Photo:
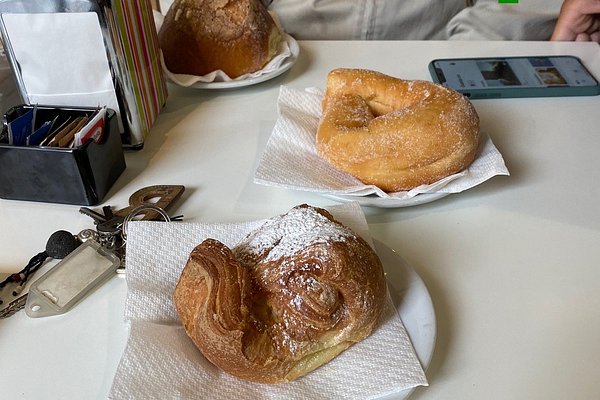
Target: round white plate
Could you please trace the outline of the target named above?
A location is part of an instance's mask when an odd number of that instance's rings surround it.
[[[374,195],[363,196],[343,195],[325,194],[324,196],[338,201],[347,202],[358,202],[361,206],[366,206],[384,208],[397,208],[414,206],[431,202],[442,198],[450,194],[448,193],[422,193],[411,198],[405,199],[385,198]]]
[[[405,328],[410,338],[418,358],[424,370],[428,367],[432,359],[436,338],[436,321],[434,307],[428,291],[423,281],[413,268],[393,250],[381,242],[374,240],[375,247],[385,270],[391,295]],[[411,394],[414,388],[380,398],[383,399],[404,399]]]
[[[297,60],[300,49],[296,40],[291,36],[287,34],[284,34],[291,53],[291,55],[285,59],[279,67],[267,73],[262,74],[258,76],[237,80],[213,82],[197,82],[189,86],[179,85],[177,82],[170,79],[170,82],[179,86],[198,89],[233,89],[257,84],[274,78],[282,74],[291,68]],[[167,76],[169,76],[171,72],[167,72]]]

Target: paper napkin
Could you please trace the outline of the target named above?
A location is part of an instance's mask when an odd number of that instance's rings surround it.
[[[95,107],[104,105],[115,110],[119,115],[119,108],[98,15],[92,12],[69,13],[6,13],[1,16],[6,30],[7,38],[14,53],[29,104],[42,104]]]
[[[299,399],[316,398],[339,399],[359,399],[374,398],[427,384],[426,378],[402,323],[389,297],[380,326],[371,336],[348,349],[332,361],[298,380],[285,384],[269,385],[247,382],[226,374],[206,360],[185,333],[175,311],[172,296],[176,283],[192,249],[205,238],[212,237],[232,247],[250,231],[261,225],[261,221],[233,224],[205,224],[135,221],[128,225],[126,276],[128,289],[125,312],[125,317],[130,326],[130,333],[126,347],[115,376],[109,397],[113,399],[137,399],[160,398],[195,399],[208,398],[217,400],[234,399]],[[367,225],[359,206],[355,202],[328,208],[335,217],[365,238],[369,238]]]
[[[373,185],[366,185],[357,179],[334,168],[316,153],[315,138],[321,114],[322,89],[313,88],[299,91],[282,85],[278,99],[278,118],[258,165],[254,181],[259,184],[268,185],[327,194],[364,196],[372,194],[385,198],[407,199],[422,193],[457,193],[475,186],[497,175],[510,175],[500,153],[486,134],[482,132],[477,157],[467,170],[447,177],[430,185],[423,185],[408,191],[388,193]]]

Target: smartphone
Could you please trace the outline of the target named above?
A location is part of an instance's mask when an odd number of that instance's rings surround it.
[[[434,81],[457,91],[472,99],[530,97],[569,96],[591,96],[600,94],[600,84],[585,67],[579,58],[572,56],[559,56],[501,57],[442,59],[433,60],[429,65],[429,70]]]

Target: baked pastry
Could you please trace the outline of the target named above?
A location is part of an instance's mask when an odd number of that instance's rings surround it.
[[[466,97],[455,91],[431,82],[402,80],[373,71],[357,69],[335,69],[328,74],[326,90],[322,103],[323,110],[316,137],[316,152],[336,168],[357,178],[366,184],[373,184],[388,192],[408,190],[423,184],[429,184],[466,168],[474,161],[479,141],[479,118],[473,106]]]
[[[276,55],[282,36],[274,21],[260,0],[175,0],[167,12],[159,33],[159,43],[168,70],[173,73],[201,76],[220,69],[231,78],[260,70]]]
[[[364,240],[338,222],[325,210],[301,204],[282,216],[271,218],[232,249],[213,239],[206,239],[192,251],[174,291],[174,302],[185,331],[208,360],[228,373],[243,379],[263,383],[278,383],[294,380],[326,363],[353,344],[367,337],[377,325],[387,293],[384,273],[378,256]]]

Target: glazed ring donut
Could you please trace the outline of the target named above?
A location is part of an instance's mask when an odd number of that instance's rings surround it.
[[[367,337],[378,324],[387,294],[384,272],[378,256],[366,241],[338,222],[325,210],[301,204],[282,216],[271,218],[231,249],[215,239],[206,239],[193,250],[174,291],[174,302],[185,331],[208,360],[228,373],[243,379],[263,383],[277,383],[290,381],[306,374],[332,359],[353,344]]]
[[[460,93],[431,82],[402,80],[373,71],[357,69],[337,69],[329,72],[325,94],[322,102],[323,110],[316,137],[316,152],[336,168],[357,178],[366,184],[373,184],[387,192],[408,190],[423,184],[429,184],[466,168],[474,161],[479,141],[479,118],[470,101]]]

